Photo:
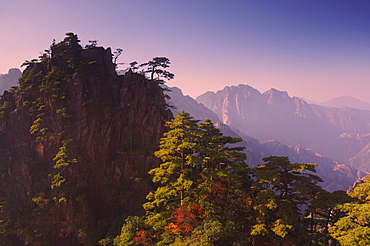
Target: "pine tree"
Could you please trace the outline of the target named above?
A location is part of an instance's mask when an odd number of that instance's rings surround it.
[[[198,138],[199,140],[198,120],[194,120],[189,113],[181,111],[172,122],[167,122],[166,126],[170,129],[161,140],[160,145],[160,149],[154,154],[164,162],[157,168],[153,169],[148,173],[153,175],[153,182],[162,184],[157,190],[148,194],[147,199],[150,201],[144,204],[144,209],[149,211],[147,218],[148,222],[155,229],[164,228],[169,222],[174,210],[190,200],[191,196],[191,189],[194,183],[194,179],[192,179],[192,174],[199,164],[199,159],[196,153]]]
[[[216,224],[221,231],[217,236],[213,235],[212,245],[248,245],[248,237],[253,221],[254,214],[251,201],[251,190],[250,188],[252,181],[249,175],[249,168],[245,162],[246,158],[245,154],[241,152],[245,147],[231,147],[231,145],[241,141],[241,139],[227,136],[223,136],[219,129],[215,127],[209,119],[204,122],[198,127],[202,132],[202,137],[200,141],[200,154],[203,159],[203,164],[204,168],[200,174],[201,181],[196,190],[197,195],[195,200],[201,207],[205,215],[198,229],[203,228],[210,224]],[[191,238],[197,238],[193,234]]]
[[[337,245],[337,241],[329,235],[328,229],[334,225],[339,219],[345,215],[345,213],[339,210],[338,205],[341,204],[350,202],[353,200],[346,192],[342,190],[338,190],[331,193],[327,191],[323,190],[317,194],[314,201],[312,202],[307,211],[309,215],[306,219],[306,223],[310,229],[311,240],[317,244],[321,243],[324,245]]]
[[[143,70],[144,74],[149,73],[150,75],[149,79],[154,80],[156,80],[163,84],[165,79],[169,80],[174,78],[174,74],[166,70],[170,65],[171,64],[170,60],[166,57],[154,57],[152,60],[147,62],[140,65],[140,67],[146,67],[146,70]],[[157,78],[154,77],[156,74]]]
[[[148,202],[143,205],[146,212],[145,221],[151,228],[141,235],[153,235],[157,245],[224,245],[234,241],[244,245],[247,240],[246,233],[251,229],[251,198],[247,191],[251,184],[251,180],[248,175],[248,168],[245,162],[246,155],[240,152],[243,148],[228,146],[241,140],[240,139],[223,136],[219,129],[215,127],[211,121],[207,120],[199,124],[199,120],[195,120],[187,113],[183,111],[176,116],[174,120],[166,124],[169,130],[160,141],[160,149],[154,154],[162,160],[162,164],[157,168],[152,169],[149,173],[153,175],[153,182],[162,185],[147,195]],[[125,235],[136,235],[135,233],[127,234],[127,225]]]
[[[283,243],[293,245],[300,245],[307,240],[308,229],[302,226],[302,222],[303,214],[300,213],[300,207],[309,205],[314,199],[317,193],[323,190],[316,184],[323,181],[319,177],[306,171],[315,172],[315,164],[291,163],[287,156],[277,157],[276,155],[263,159],[266,163],[259,166],[254,170],[257,180],[256,189],[255,206],[258,213],[257,222],[252,233],[257,238],[261,239],[261,235],[265,244],[260,245],[267,245]]]

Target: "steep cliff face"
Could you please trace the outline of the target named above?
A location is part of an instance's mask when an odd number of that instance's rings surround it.
[[[95,245],[99,239],[105,237],[115,218],[130,213],[137,213],[141,211],[141,205],[149,188],[148,170],[158,165],[160,161],[152,155],[157,148],[159,140],[165,130],[163,126],[166,121],[172,118],[172,113],[167,109],[162,90],[156,81],[149,81],[144,76],[130,72],[119,77],[116,73],[110,49],[99,47],[83,49],[74,40],[66,40],[52,47],[51,57],[44,57],[40,62],[30,64],[24,72],[18,89],[5,94],[0,101],[0,198],[3,206],[0,215],[0,225],[4,231],[0,245],[15,245],[26,242],[32,245]]]

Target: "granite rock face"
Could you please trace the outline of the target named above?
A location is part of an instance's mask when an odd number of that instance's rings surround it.
[[[146,172],[159,165],[159,161],[153,154],[165,130],[164,123],[173,117],[166,104],[162,90],[156,81],[149,81],[144,76],[130,72],[118,77],[113,64],[111,50],[98,47],[83,49],[77,44],[62,42],[53,46],[51,57],[29,65],[23,73],[18,90],[5,93],[0,101],[0,200],[3,205],[0,215],[1,226],[7,231],[0,245],[15,245],[27,242],[32,245],[95,245],[98,240],[105,237],[108,230],[119,216],[141,212],[141,205],[150,187],[150,178]]]

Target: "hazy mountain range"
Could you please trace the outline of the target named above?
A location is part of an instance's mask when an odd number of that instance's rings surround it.
[[[350,96],[341,96],[343,97],[339,97],[320,103],[314,103],[322,106],[332,108],[353,108],[366,110],[370,110],[370,103],[362,101]]]
[[[11,68],[13,69],[9,69],[7,74],[0,74],[0,87],[1,95],[3,91],[8,90],[13,86],[17,85],[17,84],[18,79],[22,76],[22,72],[19,69],[15,68]]]
[[[252,168],[263,163],[261,158],[273,155],[280,156],[284,155],[289,156],[291,162],[315,163],[320,164],[317,168],[318,175],[324,179],[323,187],[328,190],[346,189],[358,178],[363,177],[365,173],[333,159],[328,158],[318,152],[313,148],[309,149],[300,142],[300,137],[310,137],[312,142],[321,137],[316,135],[315,127],[319,127],[320,133],[332,140],[331,135],[325,130],[336,134],[339,130],[329,125],[316,116],[316,112],[324,110],[319,106],[314,109],[302,100],[297,98],[290,98],[286,92],[271,90],[262,94],[251,87],[243,85],[236,87],[226,87],[223,91],[215,93],[208,92],[197,98],[201,103],[188,96],[184,96],[179,88],[171,88],[169,104],[175,107],[172,110],[174,114],[181,110],[189,112],[194,118],[203,120],[209,117],[220,128],[225,135],[242,138],[244,140],[238,145],[246,147],[245,152],[248,158],[247,162]],[[357,138],[364,140],[366,136],[357,136]],[[356,138],[348,136],[346,140]],[[289,140],[293,143],[283,143]],[[279,139],[280,135],[285,137]],[[204,106],[208,104],[210,108]],[[290,132],[295,131],[295,135]],[[299,131],[304,131],[299,135]],[[326,146],[321,144],[317,146]]]
[[[350,164],[357,167],[363,171],[368,171],[369,167],[363,164],[365,158],[356,158],[357,154],[364,152],[364,148],[370,143],[368,133],[370,133],[370,111],[366,110],[346,107],[344,108],[330,108],[317,105],[308,104],[302,99],[295,97],[290,97],[288,93],[272,89],[262,93],[255,89],[247,85],[226,87],[218,92],[206,92],[195,99],[202,104],[217,114],[221,122],[237,129],[247,135],[255,138],[262,142],[266,142],[270,140],[276,140],[287,145],[300,145],[313,150],[325,156],[345,164]]]

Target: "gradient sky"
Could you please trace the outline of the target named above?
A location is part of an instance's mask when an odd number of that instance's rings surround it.
[[[175,79],[166,84],[181,88],[185,94],[195,97],[207,91],[218,91],[229,85],[247,84],[263,92],[271,88],[288,91],[290,96],[297,96],[319,102],[340,96],[349,95],[370,103],[370,1],[365,0],[198,0],[41,0],[0,0],[0,73],[7,73],[9,68],[18,67],[26,60],[37,58],[41,52],[49,47],[54,38],[58,42],[64,38],[66,32],[77,33],[84,46],[90,40],[98,40],[98,44],[107,47],[125,49],[118,62],[145,62],[156,56],[167,56],[172,62],[170,70],[175,74]]]

